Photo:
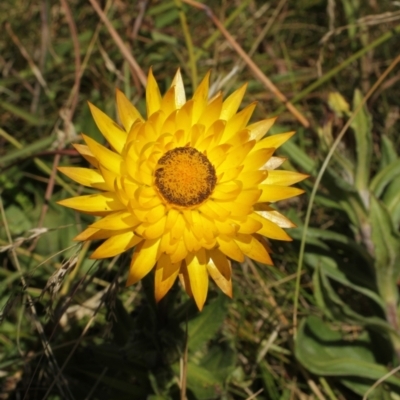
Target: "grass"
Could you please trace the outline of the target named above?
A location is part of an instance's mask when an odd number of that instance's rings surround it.
[[[400,277],[399,110],[398,87],[398,40],[400,15],[395,3],[328,0],[226,1],[197,3],[187,0],[154,2],[102,1],[35,1],[29,2],[5,0],[0,3],[0,23],[4,27],[0,42],[0,322],[0,399],[261,399],[397,399],[400,395],[400,338],[397,283]],[[59,165],[85,165],[70,143],[80,141],[80,131],[101,142],[86,102],[90,101],[115,118],[115,88],[121,89],[144,114],[144,83],[151,66],[163,92],[169,85],[178,66],[182,70],[188,97],[209,69],[214,89],[228,94],[247,81],[249,86],[242,106],[258,101],[253,120],[280,115],[272,133],[295,129],[298,133],[279,153],[288,158],[283,167],[311,174],[301,186],[307,195],[277,205],[299,227],[289,230],[293,243],[272,242],[274,267],[248,261],[234,265],[234,299],[229,301],[212,286],[206,306],[200,314],[178,284],[158,306],[153,300],[151,275],[131,288],[124,289],[130,253],[96,263],[88,258],[97,243],[78,245],[71,239],[93,220],[58,206],[56,201],[82,192],[82,188],[56,172]],[[379,79],[381,84],[368,93]],[[395,68],[385,75],[388,66]]]

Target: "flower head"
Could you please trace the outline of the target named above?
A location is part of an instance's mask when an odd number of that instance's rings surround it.
[[[271,207],[270,203],[296,196],[304,191],[289,186],[307,177],[297,172],[275,170],[285,159],[273,156],[275,150],[292,136],[292,132],[263,137],[274,123],[274,117],[247,125],[256,104],[251,104],[237,113],[247,85],[243,85],[224,101],[220,93],[208,100],[209,73],[195,91],[192,99],[187,101],[180,71],[177,72],[170,88],[163,97],[150,69],[146,91],[147,119],[143,118],[122,92],[117,91],[117,107],[121,125],[115,122],[93,105],[89,104],[94,120],[111,147],[104,147],[86,135],[82,135],[86,145],[76,144],[75,149],[94,167],[90,169],[83,168],[61,167],[60,171],[80,184],[101,191],[97,193],[62,200],[58,204],[101,217],[75,238],[79,241],[106,239],[90,256],[94,259],[112,257],[134,247],[127,284],[135,284],[155,267],[155,295],[157,302],[168,292],[178,276],[188,294],[193,297],[199,309],[203,307],[207,295],[209,275],[226,295],[232,296],[231,259],[242,262],[246,256],[261,263],[272,264],[267,243],[263,237],[287,241],[291,239],[283,229],[295,226],[290,221]]]

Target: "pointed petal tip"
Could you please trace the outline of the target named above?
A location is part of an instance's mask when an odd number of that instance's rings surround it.
[[[203,310],[205,302],[205,299],[203,302],[199,302],[196,298],[193,298],[194,301],[197,307],[200,312]]]

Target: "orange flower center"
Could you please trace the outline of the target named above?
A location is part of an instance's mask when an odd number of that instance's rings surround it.
[[[165,153],[160,159],[155,174],[155,184],[159,192],[166,201],[171,204],[183,207],[188,207],[197,205],[205,201],[211,194],[215,187],[217,179],[214,166],[210,162],[207,157],[192,147],[179,147]]]

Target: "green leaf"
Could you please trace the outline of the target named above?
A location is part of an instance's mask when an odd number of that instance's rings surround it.
[[[380,202],[373,196],[371,196],[370,214],[371,234],[371,238],[375,254],[375,267],[378,287],[382,297],[388,302],[397,304],[398,296],[397,283],[400,273],[400,235],[395,229],[389,213],[384,204]]]
[[[299,166],[301,170],[314,176],[316,176],[317,172],[317,166],[314,160],[305,153],[299,146],[295,144],[293,140],[289,140],[283,145],[282,145],[280,149],[283,154],[289,157],[291,161]]]
[[[215,375],[207,369],[189,362],[187,366],[187,386],[194,394],[197,400],[206,400],[219,399],[223,388],[221,381],[217,379]]]
[[[384,308],[384,304],[382,300],[376,292],[372,290],[373,282],[365,275],[360,277],[358,271],[350,268],[345,269],[345,271],[340,270],[335,260],[330,257],[312,253],[306,253],[305,258],[306,263],[315,269],[320,267],[323,273],[323,274],[339,283],[348,287],[362,294],[372,300],[382,308]],[[358,284],[354,283],[355,279],[357,279]]]
[[[379,171],[381,170],[396,160],[398,157],[394,143],[387,137],[384,133],[381,137],[381,153]]]
[[[12,235],[22,234],[22,233],[27,231],[32,228],[32,224],[28,217],[28,215],[16,205],[10,205],[5,211],[6,218],[8,225],[10,231]],[[5,235],[3,236],[2,230],[0,230],[0,237],[6,238]]]
[[[200,366],[201,366],[209,371],[218,379],[223,382],[225,381],[235,368],[236,360],[236,353],[227,342],[223,342],[218,345],[213,345],[207,352],[205,356],[201,359]]]
[[[367,189],[369,180],[370,168],[372,152],[372,136],[371,132],[372,128],[372,119],[367,109],[364,105],[354,118],[351,124],[355,134],[356,144],[357,159],[355,177],[355,185],[364,201],[365,204],[368,193]],[[359,90],[355,90],[353,102],[353,111],[357,108],[362,101],[363,96]]]
[[[400,185],[400,176],[397,176],[388,186],[384,194],[382,199],[393,219],[393,213],[395,210],[400,204],[400,193],[399,189]],[[396,226],[398,225],[394,219],[394,225]]]
[[[178,45],[177,44],[177,39],[174,37],[155,30],[154,29],[151,33],[152,38],[154,42],[160,42],[164,43],[174,46]]]
[[[259,366],[261,373],[261,378],[263,382],[266,393],[268,395],[268,399],[274,400],[278,400],[281,399],[279,391],[279,387],[275,382],[275,380],[268,367],[266,361],[262,360],[259,365]]]
[[[217,299],[207,305],[202,312],[197,314],[195,318],[189,321],[188,326],[188,346],[190,351],[195,351],[213,337],[222,324],[224,320],[227,311],[226,307],[227,297],[220,293],[219,292]]]
[[[387,368],[375,362],[375,357],[371,349],[371,342],[368,335],[365,331],[356,340],[345,340],[340,332],[333,330],[320,319],[314,316],[311,316],[302,320],[300,325],[295,347],[295,355],[298,361],[311,372],[317,375],[324,376],[351,377],[357,377],[371,380],[371,384],[382,377],[389,372]],[[400,379],[395,376],[388,377],[386,382],[395,385],[400,391]]]
[[[376,329],[384,333],[393,332],[393,328],[383,319],[376,316],[365,316],[360,314],[355,311],[346,303],[342,300],[334,289],[333,289],[327,276],[323,273],[322,268],[317,268],[313,275],[313,280],[315,291],[315,296],[319,306],[329,318],[363,325]]]
[[[375,175],[370,184],[370,189],[374,194],[375,196],[379,198],[386,187],[391,182],[400,175],[400,158],[388,165],[377,174]]]
[[[345,386],[361,396],[363,396],[371,387],[373,383],[363,381],[359,378],[349,378],[345,379],[340,379],[340,382]],[[379,385],[377,388],[370,392],[368,396],[368,400],[393,400],[397,398],[391,396],[392,392],[394,395],[394,391],[391,391],[389,386],[385,385]]]

